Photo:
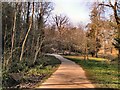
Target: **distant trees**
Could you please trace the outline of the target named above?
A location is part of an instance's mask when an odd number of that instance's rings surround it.
[[[120,45],[119,41],[120,37],[120,14],[119,16],[120,8],[120,1],[118,0],[116,0],[113,2],[110,0],[106,3],[104,2],[98,5],[102,6],[106,6],[110,8],[112,8],[115,20],[116,20],[117,26],[117,34],[118,32],[116,39],[114,40],[116,40],[114,44],[116,48],[117,48],[119,52],[118,54],[118,58],[120,61],[120,46],[118,45]]]
[[[103,22],[100,17],[101,13],[102,13],[102,9],[98,8],[98,2],[95,2],[93,5],[93,6],[90,17],[91,21],[92,22],[88,24],[87,27],[88,29],[87,36],[89,39],[89,51],[95,55],[97,58],[98,56],[98,54],[97,54],[101,46],[99,35]]]
[[[93,57],[95,55],[97,58],[98,56],[98,52],[101,51],[99,52],[103,51],[103,54],[106,55],[108,54],[105,52],[109,50],[109,53],[110,51],[112,56],[112,52],[113,48],[114,48],[112,43],[115,43],[114,39],[115,38],[117,37],[115,36],[119,36],[118,23],[117,25],[116,20],[117,16],[116,18],[112,16],[111,14],[110,19],[106,18],[105,16],[105,12],[107,8],[104,7],[106,6],[111,7],[112,3],[110,0],[108,5],[107,3],[106,5],[106,2],[101,3],[97,2],[94,2],[93,7],[91,11],[90,17],[91,21],[92,22],[87,25],[87,29],[88,29],[86,34],[88,38],[88,42],[87,40],[88,46],[87,45],[89,53],[91,53]],[[114,44],[115,47],[117,45],[118,46],[118,43],[116,42],[117,44]],[[118,22],[119,19],[117,19],[117,22]],[[116,15],[114,12],[114,16]],[[117,33],[116,35],[116,31],[117,29]],[[115,3],[114,5],[116,5]],[[113,9],[113,6],[112,7]],[[115,7],[114,8],[115,10]]]
[[[64,29],[65,25],[67,25],[69,21],[68,17],[67,16],[59,15],[55,15],[55,17],[53,17],[54,22],[60,34],[62,34],[62,30]]]
[[[53,18],[53,22],[56,27],[56,29],[58,32],[58,37],[57,35],[58,39],[57,37],[57,43],[60,45],[58,46],[61,51],[62,49],[62,45],[63,47],[62,42],[64,39],[65,38],[62,38],[63,33],[64,35],[65,28],[69,22],[69,20],[67,16],[61,15],[55,15]]]
[[[61,15],[55,15],[54,17],[53,15],[53,20],[52,25],[48,25],[45,29],[45,38],[42,49],[43,52],[48,52],[52,53],[53,52],[67,54],[71,54],[71,52],[81,52],[81,53],[85,51],[83,51],[85,35],[84,27],[80,24],[78,28],[71,25],[67,16]]]

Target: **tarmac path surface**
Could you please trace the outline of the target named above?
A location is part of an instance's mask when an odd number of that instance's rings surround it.
[[[72,61],[69,60],[64,58],[60,55],[54,54],[50,54],[48,55],[52,55],[59,59],[61,62],[61,64],[57,70],[44,82],[39,86],[36,88],[94,88],[93,84],[91,84],[91,83],[87,78],[85,74],[85,71],[81,68],[83,67],[81,67]]]

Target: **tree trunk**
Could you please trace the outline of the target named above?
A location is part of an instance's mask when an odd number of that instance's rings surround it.
[[[96,50],[96,54],[95,57],[98,58],[98,55]]]
[[[26,35],[22,45],[22,48],[20,58],[20,62],[22,60],[24,49],[25,44],[29,33],[31,29],[32,24],[30,22],[30,25]]]
[[[86,42],[85,49],[86,53],[85,51],[86,55],[86,59],[88,60],[88,41],[86,36]]]
[[[11,58],[11,64],[12,62],[13,53],[14,41],[15,32],[16,24],[16,16],[17,12],[15,10],[14,17],[14,22],[13,27],[12,36],[11,43],[12,41],[11,46],[11,52],[10,56],[7,60],[6,65],[7,66]],[[17,4],[16,5],[17,7]]]
[[[32,26],[32,20],[33,22],[32,18],[33,20],[34,8],[34,4],[33,2],[32,13],[32,14],[29,27],[24,40],[22,46],[21,54],[20,57],[20,61],[21,61],[23,56],[25,44],[30,31]]]
[[[36,52],[35,55],[33,65],[35,63],[39,52],[41,48],[39,47]]]
[[[86,47],[84,50],[84,60],[86,60]]]
[[[98,49],[97,46],[97,42],[98,30],[96,28],[95,35],[95,57],[98,57],[97,52],[98,54],[97,49]]]
[[[120,40],[120,23],[118,23],[118,37]],[[118,50],[118,62],[120,65],[120,47]]]
[[[86,47],[86,59],[88,60],[89,59],[88,56],[88,51]]]
[[[117,24],[118,30],[118,37],[120,40],[120,19],[117,13],[117,5],[116,3],[113,9],[115,18]],[[120,49],[118,47],[118,61],[120,64]]]
[[[28,27],[29,20],[29,16],[30,12],[29,13],[30,6],[30,2],[28,2],[27,16],[26,21]]]
[[[39,37],[38,39],[37,46],[34,59],[33,64],[35,63],[39,52],[41,50],[41,46],[42,46],[44,40],[41,41],[39,46]]]

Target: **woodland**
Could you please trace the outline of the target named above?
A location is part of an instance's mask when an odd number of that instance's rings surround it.
[[[77,27],[73,25],[68,16],[61,14],[57,15],[53,15],[52,12],[54,9],[54,2],[45,2],[44,0],[41,2],[2,2],[2,71],[1,69],[2,75],[2,87],[5,88],[13,87],[18,88],[31,87],[52,74],[60,65],[60,61],[56,59],[57,58],[45,54],[50,53],[54,53],[58,54],[63,55],[68,58],[71,58],[68,56],[78,56],[83,57],[83,62],[80,63],[90,62],[90,58],[92,57],[97,59],[101,58],[105,59],[105,63],[110,66],[110,65],[114,65],[119,71],[120,57],[120,0],[115,0],[112,3],[111,0],[108,0],[108,2],[101,2],[103,3],[96,2],[92,3],[90,7],[90,20],[91,22],[84,26],[81,22]],[[105,15],[108,11],[113,12],[108,17],[110,18],[106,18]],[[120,74],[116,72],[118,76],[119,78]],[[93,66],[97,64],[92,63]],[[87,64],[82,64],[83,66]],[[99,63],[99,65],[103,66]]]

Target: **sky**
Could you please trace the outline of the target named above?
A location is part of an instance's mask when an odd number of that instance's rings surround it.
[[[88,8],[87,7],[87,3],[85,2],[80,1],[82,0],[75,0],[77,1],[73,0],[68,0],[70,1],[66,0],[55,0],[54,4],[55,2],[55,8],[54,13],[59,15],[60,14],[64,14],[68,16],[70,20],[74,25],[78,24],[82,22],[83,23],[87,23],[89,20],[89,12],[90,12]]]
[[[78,25],[79,23],[88,24],[86,23],[90,22],[90,16],[89,18],[90,12],[90,3],[96,0],[53,0],[53,1],[55,4],[55,8],[53,12],[55,14],[60,15],[58,14],[63,14],[69,17],[70,21],[74,24],[72,25]]]
[[[90,6],[93,2],[97,1],[101,2],[105,0],[51,0],[54,2],[55,6],[53,13],[54,14],[58,14],[56,15],[63,14],[69,17],[70,21],[74,24],[72,25],[79,25],[79,23],[81,23],[85,25],[90,22],[90,16],[89,18],[90,13],[91,9],[90,11],[91,6]]]

